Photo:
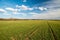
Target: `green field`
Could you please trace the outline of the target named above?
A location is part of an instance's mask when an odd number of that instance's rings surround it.
[[[0,40],[60,40],[60,21],[59,21],[55,20],[57,21],[51,20],[19,20],[15,21],[11,20],[12,21],[0,21]]]

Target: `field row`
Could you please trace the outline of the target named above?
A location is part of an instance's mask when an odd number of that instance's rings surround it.
[[[24,20],[26,21],[22,20],[24,21],[20,20],[22,21],[0,21],[0,40],[60,40],[60,31],[59,33],[60,29],[60,22],[59,24],[60,21],[55,21],[41,20]]]

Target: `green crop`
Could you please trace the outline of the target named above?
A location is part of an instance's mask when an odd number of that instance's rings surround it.
[[[19,20],[15,21],[11,20],[12,21],[0,21],[0,40],[60,40],[60,21],[56,21],[48,20]]]

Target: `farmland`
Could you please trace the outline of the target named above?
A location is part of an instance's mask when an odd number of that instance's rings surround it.
[[[0,21],[0,40],[60,40],[60,21],[58,20],[20,20],[14,21],[12,20],[10,21],[11,20],[7,21],[2,20],[4,21]]]

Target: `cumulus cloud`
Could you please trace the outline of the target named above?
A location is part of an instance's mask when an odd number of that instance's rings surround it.
[[[39,7],[39,9],[43,11],[43,10],[47,10],[47,11],[41,13],[37,13],[31,16],[31,19],[60,19],[60,0],[53,0],[49,2],[47,2],[47,5],[43,6],[47,8]],[[48,7],[48,10],[47,9]]]
[[[42,11],[45,10],[47,10],[47,8],[41,7],[37,8]]]
[[[14,11],[14,9],[12,8],[5,8],[10,11]]]
[[[21,5],[22,6],[17,5],[15,6],[21,10],[33,10],[33,8],[27,7],[29,6]]]
[[[14,13],[15,15],[18,11],[18,9],[10,8],[5,8],[5,9]]]
[[[33,16],[37,15],[39,13],[32,12],[28,13],[31,14]]]
[[[24,13],[20,12],[18,13],[14,13],[14,15],[18,15],[27,16],[27,13]]]
[[[6,13],[7,11],[3,9],[0,9],[0,13]]]
[[[26,13],[20,13],[20,15],[24,16],[28,16],[27,15]]]
[[[13,11],[17,11],[17,9],[11,8],[5,8],[6,10]]]
[[[5,13],[2,15],[11,16],[11,14]]]
[[[60,8],[60,0],[53,0],[43,3],[48,5],[45,5],[45,7],[48,7],[46,8],[51,9]]]
[[[60,9],[56,9],[58,10],[52,10],[54,11],[50,10],[46,12],[42,13],[38,14],[40,13],[34,13],[36,14],[32,13],[33,15],[32,14],[31,19],[60,19]]]
[[[16,5],[16,9],[14,8],[4,8],[7,10],[2,9],[0,9],[0,12],[5,13],[6,11],[6,10],[13,12],[14,14],[18,14],[24,16],[28,16],[28,17],[23,17],[25,18],[21,17],[23,19],[60,19],[60,0],[53,0],[49,2],[46,3],[48,4],[41,7],[40,6],[38,7],[32,8],[34,7],[31,8],[27,6],[23,5],[19,6],[20,5]],[[40,13],[38,12],[33,11],[35,12],[22,13],[24,12],[22,12],[20,13],[21,10],[27,11],[28,10],[32,11],[33,10],[38,10],[38,9],[43,12]],[[33,15],[29,17],[29,16],[27,15],[29,14]],[[8,13],[7,15],[9,15]],[[26,3],[26,0],[25,1]],[[47,11],[44,11],[45,10]],[[19,12],[18,13],[18,11],[19,11]]]

